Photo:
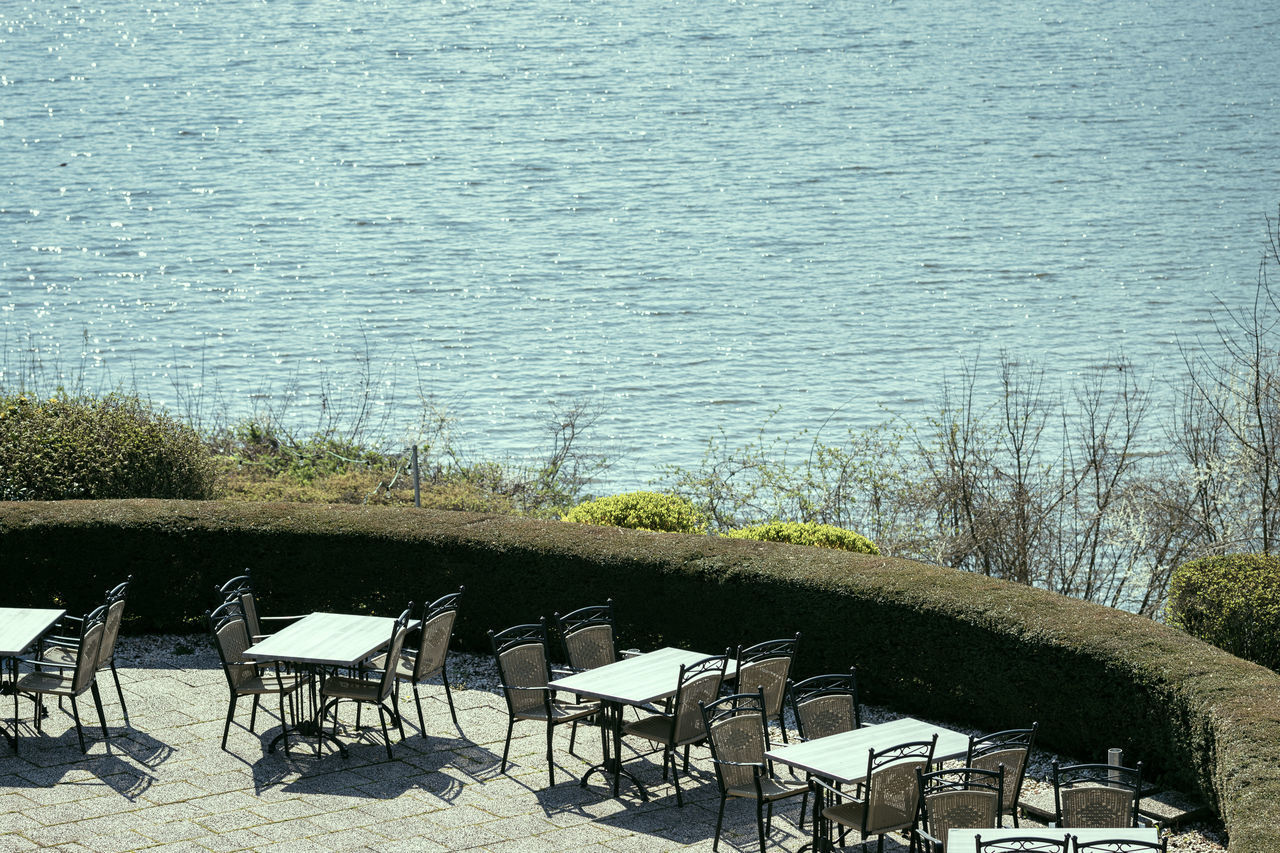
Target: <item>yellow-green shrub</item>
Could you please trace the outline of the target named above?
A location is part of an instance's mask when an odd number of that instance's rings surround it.
[[[731,538],[799,544],[876,555],[881,553],[877,546],[861,534],[831,525],[808,522],[780,522],[776,521],[724,532],[724,537]]]
[[[1198,559],[1179,566],[1172,575],[1168,608],[1169,622],[1194,636],[1238,656],[1275,670],[1280,670],[1280,557],[1261,554],[1233,554]]]
[[[656,492],[638,491],[605,497],[581,503],[569,510],[561,520],[569,522],[620,527],[661,532],[706,533],[707,520],[692,503],[681,497]]]

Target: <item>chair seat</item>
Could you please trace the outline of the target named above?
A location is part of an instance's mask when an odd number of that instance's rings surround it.
[[[806,793],[808,789],[807,784],[783,784],[772,778],[767,777],[760,780],[761,792],[765,801],[769,802]],[[757,799],[757,791],[754,785],[729,786],[728,795],[753,799]]]
[[[331,676],[324,681],[322,688],[322,695],[327,698],[349,699],[358,701],[379,702],[380,681],[363,679],[344,676]]]
[[[42,693],[69,696],[75,695],[73,688],[74,670],[56,671],[44,670],[24,674],[18,680],[16,689],[20,692]]]
[[[53,663],[73,665],[76,660],[77,650],[69,647],[56,645],[46,648],[41,656],[41,660]]]
[[[624,733],[641,737],[661,744],[670,745],[673,719],[672,715],[657,714],[624,724]]]
[[[551,718],[557,722],[565,722],[589,716],[596,713],[601,709],[599,702],[575,703],[554,700],[551,704]],[[521,720],[547,720],[546,707],[538,706],[515,712],[515,718]]]
[[[242,695],[280,693],[289,694],[310,681],[310,676],[306,674],[281,674],[277,680],[276,674],[268,673],[250,677],[236,684],[236,693]]]
[[[395,671],[398,679],[406,681],[416,681],[434,676],[440,672],[441,668],[422,674],[420,678],[415,673],[413,659],[403,655],[398,659]],[[386,665],[386,655],[382,654],[370,660],[370,667],[377,669],[384,669]]]
[[[866,808],[866,802],[857,800],[847,802],[825,808],[822,813],[825,818],[841,825],[856,829],[860,829],[863,823],[863,814]],[[909,815],[904,822],[889,826],[877,826],[867,831],[873,834],[879,834],[910,829],[914,822]]]

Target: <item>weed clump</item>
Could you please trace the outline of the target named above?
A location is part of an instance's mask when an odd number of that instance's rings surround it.
[[[832,525],[809,522],[790,522],[774,521],[728,531],[722,535],[729,538],[787,543],[829,548],[873,555],[880,555],[880,550],[875,544],[861,534]]]
[[[565,514],[562,521],[598,525],[607,525],[659,532],[706,533],[707,521],[700,511],[688,500],[674,495],[643,491],[638,491],[605,497],[580,503]]]

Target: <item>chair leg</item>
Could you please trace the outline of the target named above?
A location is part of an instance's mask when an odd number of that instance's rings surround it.
[[[386,723],[386,711],[381,703],[378,707],[379,713],[379,719],[384,739],[385,747],[389,759],[393,758],[390,739],[388,729]]]
[[[126,705],[117,671],[114,657],[110,662],[110,667],[120,702],[122,711],[122,715],[127,726],[130,722]]]
[[[460,734],[463,733],[457,717],[454,703],[452,698],[450,685],[447,674],[447,670],[443,669],[441,671],[442,679],[452,719]]]
[[[285,695],[283,690],[278,693],[279,701],[279,710],[282,729],[282,739],[286,756],[289,756],[289,745],[288,734],[290,726],[285,714]]]
[[[724,792],[722,792],[718,811],[717,823],[713,843],[713,853],[717,850],[718,843],[721,833],[723,819],[727,796]]]
[[[91,684],[91,693],[93,697],[98,715],[106,749],[109,754],[110,752],[109,736],[105,722],[104,711],[99,688],[96,679]]]
[[[509,749],[515,720],[513,716],[509,721],[504,747],[500,772],[505,773],[506,771]]]
[[[553,737],[554,725],[548,721],[546,736],[546,756],[549,773],[549,786],[554,788],[554,772],[553,749]]]
[[[672,780],[676,791],[678,807],[683,808],[683,803],[682,792],[680,784],[679,773],[677,770],[677,759],[674,749],[671,753],[671,770]]]
[[[425,722],[419,693],[417,684],[415,682],[412,688],[420,724],[420,732],[425,738]]]
[[[82,753],[87,753],[78,708],[77,702],[75,696],[71,696],[70,700],[77,733]]]
[[[238,697],[235,693],[232,693],[224,726],[224,732],[222,740],[222,748],[225,752],[227,748],[227,742],[230,726],[232,722],[236,704]]]
[[[260,694],[254,694],[252,703],[251,718],[249,730],[252,734],[254,732],[256,724],[256,715],[260,702]]]
[[[765,825],[766,825],[764,813],[765,809],[765,802],[761,799],[757,799],[756,804],[756,819],[760,853],[765,853]]]

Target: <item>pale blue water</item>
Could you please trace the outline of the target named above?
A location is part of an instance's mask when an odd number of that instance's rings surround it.
[[[1011,349],[1065,379],[1109,362],[1118,350],[1157,376],[1177,370],[1177,343],[1205,334],[1216,298],[1234,304],[1250,292],[1268,215],[1280,204],[1280,8],[1274,2],[827,2],[360,2],[6,2],[0,5],[0,308],[8,383],[31,361],[97,385],[132,384],[173,407],[194,399],[234,415],[295,388],[298,423],[315,423],[322,392],[337,400],[356,385],[366,350],[391,439],[405,437],[419,389],[447,401],[478,455],[536,451],[545,402],[588,394],[605,407],[595,440],[623,458],[613,477],[618,487],[647,481],[666,463],[691,464],[715,430],[748,439],[777,405],[773,429],[856,425],[881,420],[881,407],[914,419],[928,413],[940,378],[963,358]]]

